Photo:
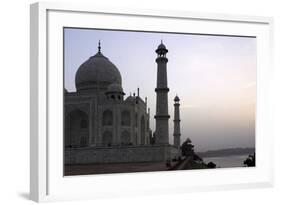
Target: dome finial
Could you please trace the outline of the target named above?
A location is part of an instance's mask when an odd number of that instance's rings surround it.
[[[98,51],[100,54],[101,50],[101,44],[99,39],[98,46]]]
[[[163,44],[163,40],[161,38],[161,44]]]

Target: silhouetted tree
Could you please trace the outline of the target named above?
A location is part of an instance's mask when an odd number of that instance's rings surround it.
[[[193,146],[192,142],[188,137],[183,143],[181,147],[182,155],[185,156],[190,156],[194,155],[194,144]]]
[[[209,162],[207,165],[208,168],[216,168],[216,164],[212,162]]]
[[[248,166],[249,167],[254,167],[255,165],[255,154],[253,155],[249,155],[247,159],[244,161],[244,165]]]
[[[193,160],[197,161],[201,161],[202,163],[203,159],[201,157],[196,154],[193,155]]]

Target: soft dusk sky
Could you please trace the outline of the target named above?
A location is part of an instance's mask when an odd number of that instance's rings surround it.
[[[69,91],[75,91],[75,74],[80,65],[90,57],[96,54],[99,40],[101,40],[101,51],[119,70],[122,76],[122,84],[126,97],[140,88],[140,95],[143,99],[147,96],[151,113],[150,128],[155,131],[155,120],[156,92],[155,94],[157,67],[155,50],[162,39],[168,50],[167,56],[168,60],[167,68],[168,84],[170,91],[168,95],[169,101],[169,113],[171,117],[169,121],[170,142],[173,143],[173,122],[174,112],[173,99],[177,93],[180,99],[181,128],[181,142],[188,137],[192,140],[196,151],[200,151],[236,147],[255,147],[255,114],[256,92],[256,39],[249,37],[239,37],[206,35],[163,33],[120,31],[88,29],[65,28],[64,32],[65,88]]]

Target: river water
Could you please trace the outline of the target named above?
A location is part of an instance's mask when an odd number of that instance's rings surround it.
[[[245,165],[243,164],[244,160],[249,156],[247,155],[233,155],[233,156],[215,157],[204,157],[203,159],[206,164],[210,162],[211,162],[215,163],[217,168],[221,168],[238,167],[244,167]]]

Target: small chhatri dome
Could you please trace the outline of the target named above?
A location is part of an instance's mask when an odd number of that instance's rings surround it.
[[[130,97],[129,95],[126,99],[127,102],[135,102],[136,98],[130,95]]]
[[[178,96],[176,95],[174,99],[175,102],[179,102],[180,100]]]
[[[122,80],[121,75],[117,67],[106,57],[101,53],[101,48],[100,43],[99,41],[98,47],[98,51],[95,55],[91,57],[81,65],[76,73],[75,82],[77,91],[86,90],[92,90],[90,89],[99,90],[107,90],[108,86],[111,84],[115,83],[121,85],[122,85]]]
[[[164,45],[162,40],[161,39],[161,43],[158,47],[158,49],[166,49],[166,46]]]

